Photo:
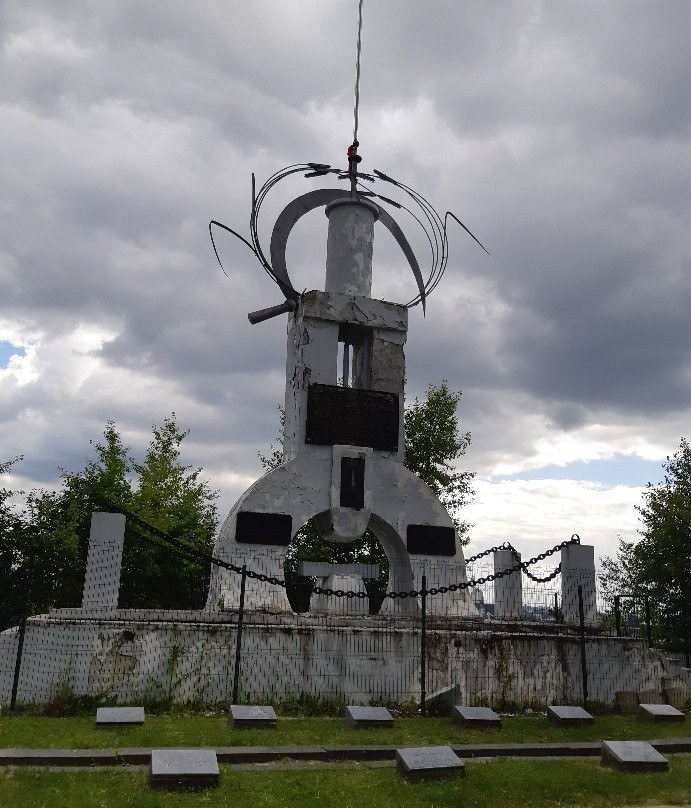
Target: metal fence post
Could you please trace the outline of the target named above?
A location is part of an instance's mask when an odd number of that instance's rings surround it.
[[[243,564],[242,568],[241,579],[240,599],[238,616],[235,659],[232,698],[232,704],[237,704],[240,671],[241,651],[241,643],[244,614],[244,603],[246,579],[246,565]]]
[[[33,568],[33,558],[29,558],[23,585],[22,600],[22,613],[19,624],[18,631],[18,637],[15,667],[10,704],[10,713],[15,711],[23,650],[27,620],[29,615]]]
[[[554,620],[556,624],[562,622],[559,611],[558,594],[556,591],[554,594]]]
[[[581,659],[582,679],[583,705],[584,709],[587,709],[588,692],[586,648],[585,639],[585,621],[582,585],[578,585],[578,601],[580,632],[580,643]]]
[[[652,643],[651,620],[649,597],[647,593],[644,596],[644,611],[646,627],[646,638],[648,647],[650,647]]]
[[[427,594],[426,587],[426,576],[422,575],[421,606],[421,671],[420,675],[421,695],[421,713],[424,718],[426,715],[426,624],[426,598]]]
[[[621,619],[620,596],[618,595],[614,595],[614,610],[615,628],[616,636],[619,637],[621,636]]]

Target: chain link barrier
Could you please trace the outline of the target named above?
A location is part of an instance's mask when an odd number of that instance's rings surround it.
[[[534,582],[545,583],[554,579],[561,571],[561,563],[548,575],[542,578],[534,575],[527,568],[542,561],[572,544],[580,544],[580,536],[574,533],[570,538],[535,556],[498,572],[472,580],[435,588],[394,592],[387,592],[385,597],[392,599],[402,599],[436,595],[465,590],[491,582],[520,571],[524,573]],[[168,545],[175,552],[188,560],[219,566],[236,574],[243,574],[243,567],[223,560],[195,548],[155,527],[139,517],[120,507],[107,503],[108,507],[124,515],[131,521]],[[335,590],[324,587],[314,586],[311,593],[330,597],[363,599],[368,597],[366,592]],[[519,553],[508,541],[465,559],[466,566],[498,550],[511,550],[516,559]],[[246,577],[285,588],[286,580],[245,569]],[[138,531],[135,536],[144,539],[159,547],[163,546]]]

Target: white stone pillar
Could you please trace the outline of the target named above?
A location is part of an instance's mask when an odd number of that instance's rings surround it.
[[[83,593],[82,608],[99,609],[117,608],[119,592],[126,515],[118,513],[92,513],[87,563]]]
[[[494,617],[498,619],[520,619],[522,615],[522,571],[517,571],[494,580]],[[516,554],[510,549],[500,549],[493,552],[495,574],[503,570],[515,567],[521,560],[520,554]]]
[[[597,619],[594,553],[594,546],[578,544],[569,544],[561,550],[562,604],[563,619],[565,623],[576,624],[580,622],[579,611],[578,586],[582,587],[584,614],[585,625],[594,625]]]

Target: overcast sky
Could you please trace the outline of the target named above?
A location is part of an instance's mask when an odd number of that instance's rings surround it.
[[[689,433],[691,406],[691,106],[688,102],[691,8],[688,0],[454,1],[364,0],[360,135],[363,170],[378,168],[420,191],[440,211],[453,210],[488,247],[489,257],[458,229],[451,232],[449,267],[423,318],[419,306],[411,311],[407,350],[408,400],[444,378],[464,395],[459,413],[473,440],[463,466],[477,471],[477,498],[468,511],[474,550],[508,539],[529,556],[577,532],[602,555],[614,553],[618,534],[634,539],[642,488],[661,479],[661,463]],[[141,456],[155,424],[174,411],[189,433],[184,461],[200,466],[220,493],[223,513],[261,471],[256,451],[266,450],[275,433],[284,384],[286,317],[251,327],[246,312],[281,301],[280,293],[242,244],[221,240],[229,278],[216,265],[206,229],[211,217],[247,233],[252,171],[260,183],[283,165],[310,160],[340,165],[351,138],[357,0],[232,2],[0,0],[0,140],[2,144],[0,212],[0,460],[24,455],[10,484],[16,487],[55,487],[60,470],[80,470],[107,420],[114,420],[135,456]],[[288,266],[296,288],[323,288],[326,218],[318,210],[296,227],[289,244]],[[376,233],[374,294],[403,303],[414,295],[412,276],[383,233]],[[316,181],[300,179],[278,188],[266,211],[264,238],[280,208]]]

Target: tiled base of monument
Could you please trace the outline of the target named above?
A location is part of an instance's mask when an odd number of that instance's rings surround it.
[[[151,753],[151,760],[149,781],[152,788],[171,790],[180,789],[197,789],[217,786],[219,779],[219,769],[215,750],[206,749],[170,749],[158,750],[154,749]]]
[[[431,746],[427,747],[405,748],[396,750],[396,769],[398,774],[412,780],[435,779],[445,779],[465,776],[465,765],[450,747],[444,746]]]
[[[627,772],[645,772],[668,771],[669,767],[668,761],[648,743],[644,741],[602,741],[601,765],[612,767]]]
[[[19,703],[47,703],[67,677],[76,695],[101,696],[127,704],[140,704],[163,691],[176,702],[220,703],[226,701],[232,685],[237,614],[224,612],[171,612],[152,610],[97,610],[65,609],[28,619],[18,692]],[[338,703],[366,705],[376,702],[420,702],[420,620],[404,617],[317,618],[305,615],[246,612],[242,638],[240,698],[247,703],[275,702],[304,695]],[[443,691],[436,699],[450,712],[453,703],[496,704],[502,700],[518,707],[576,702],[581,696],[581,664],[578,632],[559,626],[521,624],[520,630],[504,623],[436,617],[428,623],[428,646],[427,692]],[[688,688],[691,676],[674,667],[661,653],[647,649],[642,641],[589,635],[586,646],[590,699],[611,705],[617,691],[639,692],[659,686],[663,678],[667,687]],[[17,648],[17,629],[0,633],[0,701],[10,700]],[[171,675],[170,660],[175,657],[176,669]]]

